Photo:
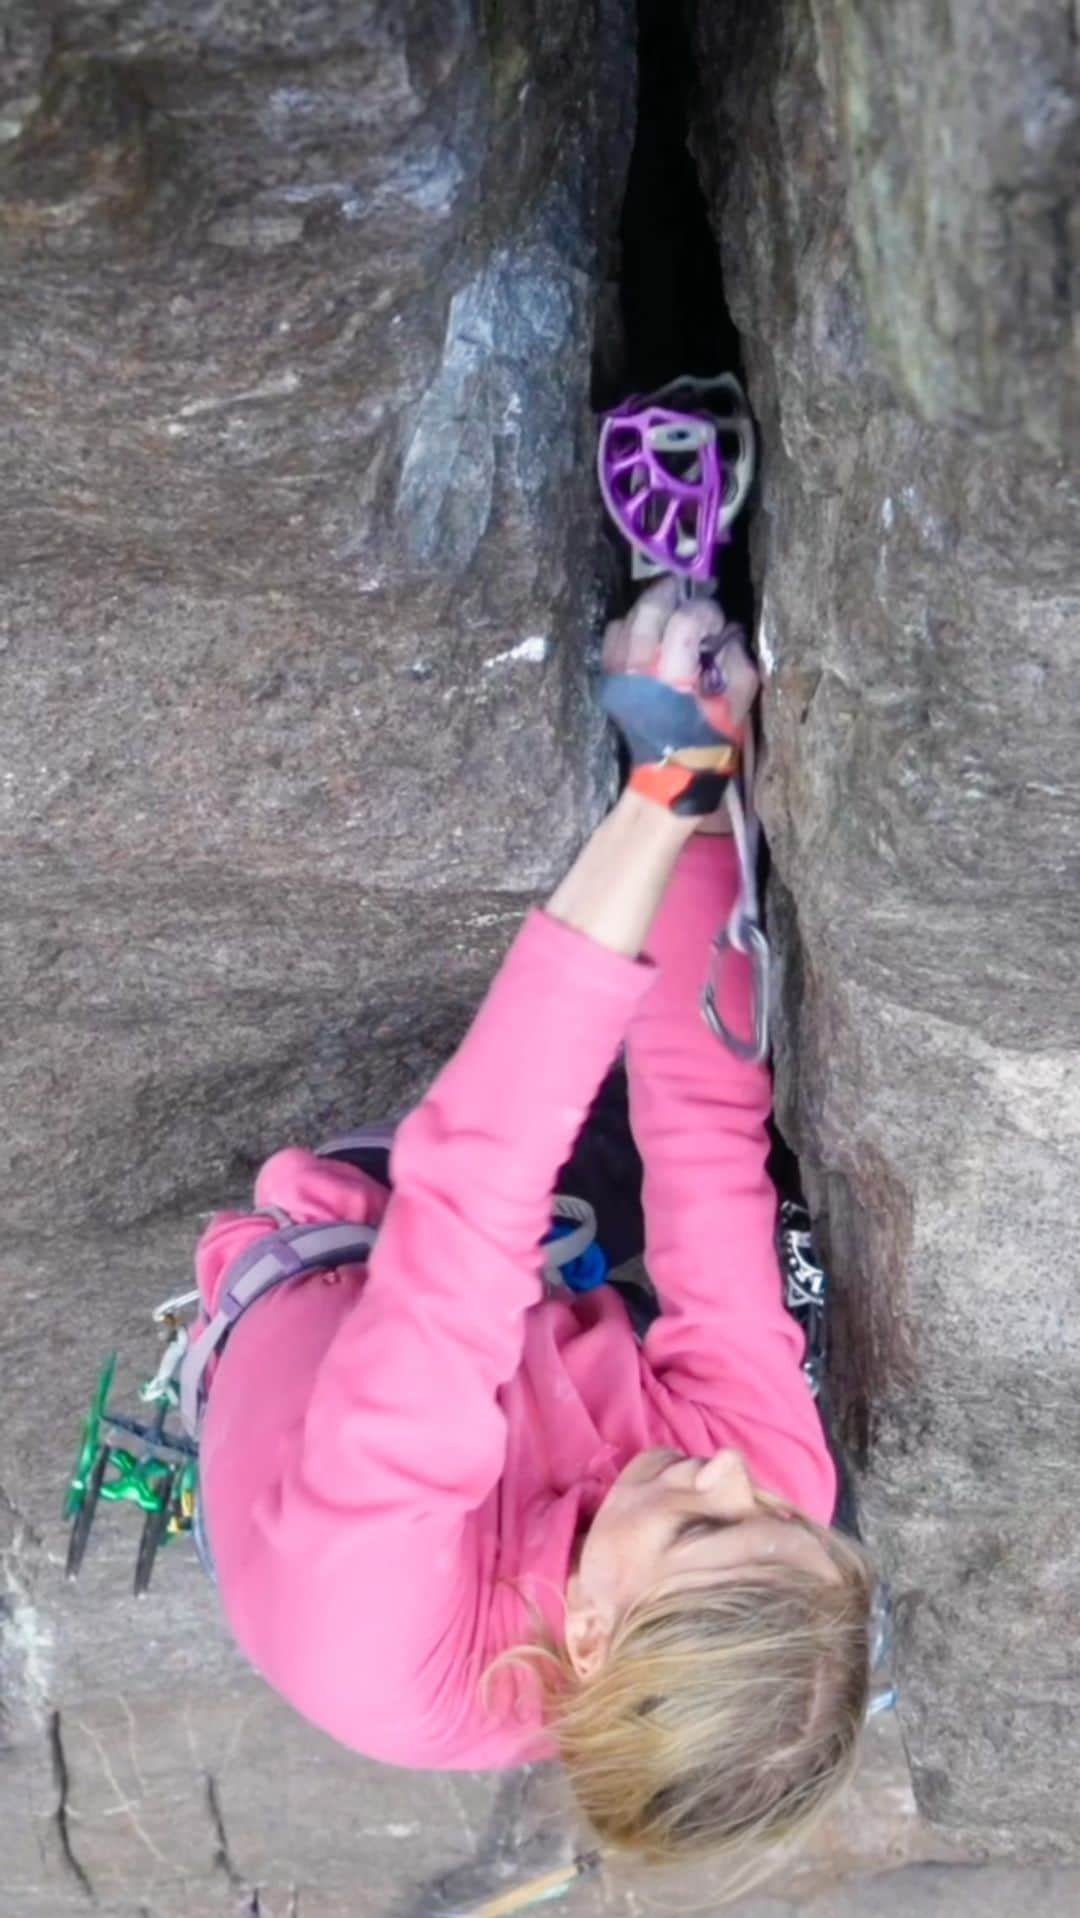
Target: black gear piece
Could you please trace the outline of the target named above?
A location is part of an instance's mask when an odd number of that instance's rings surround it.
[[[86,1483],[82,1499],[71,1525],[65,1570],[68,1579],[76,1578],[82,1565],[97,1509],[100,1492],[109,1460],[109,1447],[103,1444],[99,1447]]]
[[[177,1472],[173,1469],[162,1486],[160,1507],[146,1513],[140,1539],[133,1584],[134,1595],[140,1596],[148,1590],[158,1551],[166,1536],[173,1509]]]

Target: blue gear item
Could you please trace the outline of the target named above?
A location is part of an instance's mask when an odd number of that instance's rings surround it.
[[[560,1269],[559,1276],[571,1290],[577,1293],[586,1293],[596,1289],[606,1281],[609,1269],[607,1257],[600,1245],[594,1240],[582,1254]],[[541,1243],[546,1245],[566,1236],[577,1228],[574,1221],[566,1219],[554,1220],[550,1230]]]

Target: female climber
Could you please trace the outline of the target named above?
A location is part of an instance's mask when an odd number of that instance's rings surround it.
[[[353,1165],[288,1148],[262,1166],[254,1200],[277,1219],[358,1221],[378,1227],[368,1262],[283,1283],[238,1319],[210,1382],[201,1439],[200,1492],[222,1603],[238,1643],[275,1688],[332,1737],[376,1759],[423,1768],[490,1768],[561,1754],[581,1807],[604,1842],[662,1860],[725,1849],[740,1867],[808,1825],[848,1778],[868,1700],[870,1572],[860,1549],[832,1529],[835,1474],[801,1365],[803,1336],[783,1305],[774,1243],[775,1199],[766,1171],[769,1072],[718,1045],[698,1010],[711,939],[733,899],[737,866],[719,798],[722,755],[680,748],[648,764],[628,682],[659,683],[707,735],[719,684],[736,727],[749,710],[757,681],[714,601],[678,607],[672,582],[653,588],[607,636],[608,710],[621,716],[638,770],[545,908],[529,913],[463,1043],[395,1136],[389,1186]],[[645,1258],[660,1310],[640,1340],[617,1288],[544,1296],[541,1248],[552,1196],[600,1084],[624,1046],[633,1133],[644,1163]],[[230,1264],[273,1224],[264,1216],[221,1214],[203,1235],[197,1258],[202,1300],[212,1310]],[[750,981],[734,962],[724,974],[724,1016],[745,1028]]]

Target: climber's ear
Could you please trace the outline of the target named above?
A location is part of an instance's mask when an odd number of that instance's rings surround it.
[[[578,1677],[585,1680],[593,1677],[602,1667],[608,1655],[615,1622],[607,1607],[591,1596],[579,1573],[571,1578],[567,1587],[565,1642],[570,1661]]]

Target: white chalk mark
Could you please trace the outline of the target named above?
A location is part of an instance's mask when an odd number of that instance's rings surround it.
[[[516,645],[492,657],[484,662],[484,669],[488,670],[503,664],[521,662],[540,664],[544,663],[548,656],[550,644],[547,635],[530,635]]]
[[[207,1768],[204,1763],[192,1720],[190,1700],[185,1700],[182,1715],[186,1738],[195,1769],[201,1778]]]
[[[160,1865],[170,1871],[180,1870],[186,1878],[191,1875],[178,1860],[170,1860],[160,1849],[138,1816],[138,1802],[133,1803],[124,1793],[104,1743],[95,1731],[83,1721],[76,1718],[71,1721],[98,1753],[103,1773],[116,1798],[116,1804],[104,1812],[104,1817],[121,1811],[128,1819],[134,1832],[144,1846]]]
[[[137,1753],[137,1726],[135,1716],[129,1702],[123,1694],[115,1693],[117,1700],[126,1718],[128,1729],[128,1744],[132,1770],[140,1795],[140,1800],[151,1796],[141,1769]]]
[[[463,1795],[459,1792],[456,1778],[451,1774],[446,1777],[446,1785],[451,1802],[457,1812],[471,1851],[475,1852],[478,1845],[478,1839],[466,1806]]]
[[[8,1555],[6,1567],[8,1609],[5,1638],[12,1664],[21,1663],[21,1684],[26,1705],[37,1724],[44,1724],[51,1695],[54,1663],[54,1636],[50,1625],[42,1612],[30,1599],[21,1574],[19,1541]]]
[[[186,401],[179,409],[178,418],[184,420],[209,412],[254,401],[288,396],[297,390],[300,384],[299,375],[293,370],[288,370],[281,375],[268,378],[255,386],[244,391],[216,396],[207,396]]]
[[[758,651],[760,660],[766,676],[771,676],[775,673],[777,664],[777,653],[770,615],[771,609],[767,599],[763,599],[758,634]]]
[[[261,1698],[257,1697],[251,1700],[247,1708],[240,1716],[235,1725],[220,1768],[222,1774],[227,1773],[235,1759],[240,1741],[252,1718],[262,1703]]]

